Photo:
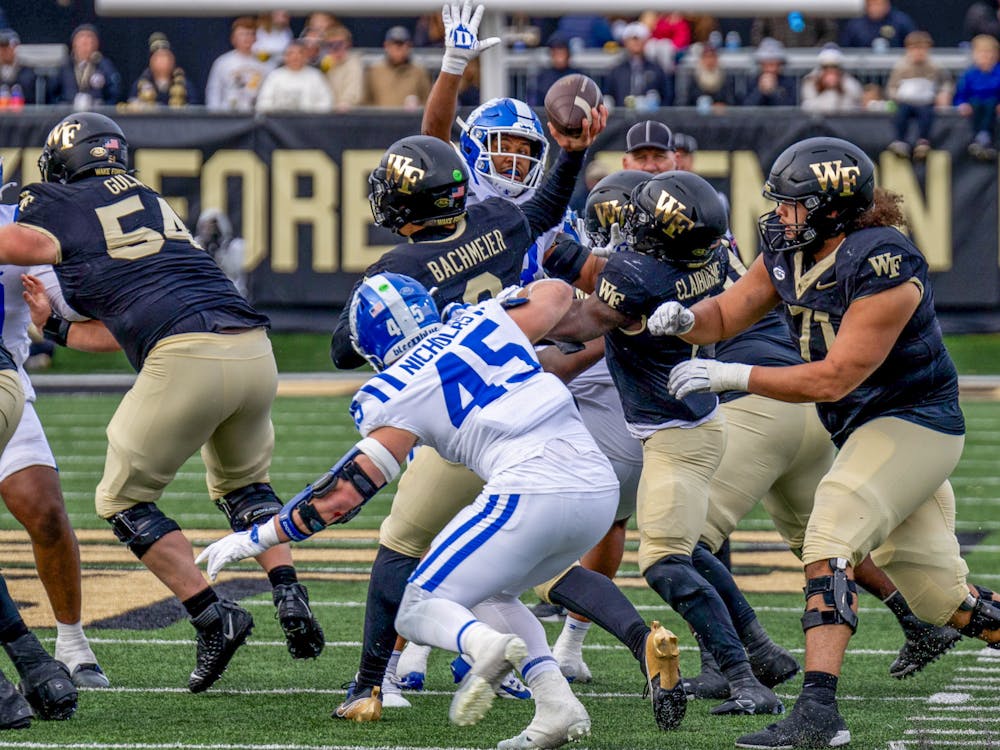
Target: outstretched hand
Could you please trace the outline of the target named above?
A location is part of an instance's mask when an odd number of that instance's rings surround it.
[[[40,332],[52,313],[52,309],[43,283],[36,277],[28,274],[22,274],[21,279],[24,290],[22,296],[29,308],[31,321]]]
[[[443,72],[461,76],[469,62],[479,56],[483,51],[500,43],[500,37],[492,37],[482,40],[478,38],[479,25],[484,12],[484,6],[480,4],[473,10],[471,0],[464,0],[461,4],[445,4],[442,9],[442,19],[445,31],[445,50],[441,68]]]

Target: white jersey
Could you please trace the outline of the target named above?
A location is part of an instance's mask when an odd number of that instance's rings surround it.
[[[618,487],[612,469],[585,427],[567,389],[556,377],[543,371],[529,340],[496,300],[489,300],[463,311],[385,371],[373,377],[356,394],[350,410],[362,436],[380,427],[392,426],[414,433],[420,442],[434,447],[445,460],[466,465],[489,483],[502,482],[505,492],[564,493],[570,483],[596,489]],[[561,440],[573,445],[579,453],[587,453],[588,461],[575,463],[571,473],[531,471],[531,459],[542,455],[548,443]]]
[[[606,359],[602,358],[570,381],[568,387],[578,406],[585,424],[604,454],[613,461],[640,466],[643,460],[642,443],[629,434],[620,398],[607,366]]]

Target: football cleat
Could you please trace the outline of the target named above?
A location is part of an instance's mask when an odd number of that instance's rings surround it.
[[[561,672],[568,682],[585,683],[591,682],[592,678],[591,672],[578,649],[567,646],[560,636],[552,650],[552,654],[559,666]]]
[[[189,678],[188,687],[191,692],[198,693],[208,689],[222,676],[235,652],[242,645],[253,630],[254,622],[250,613],[232,601],[221,600],[214,603],[191,621],[197,632],[197,663]]]
[[[382,703],[379,687],[367,687],[357,692],[356,682],[352,681],[347,684],[347,694],[344,700],[334,711],[331,717],[358,722],[372,722],[380,720],[382,712]]]
[[[730,697],[725,701],[712,709],[710,713],[714,715],[744,715],[777,714],[784,713],[784,707],[781,701],[773,691],[759,683],[753,676],[742,678],[737,678],[730,683]]]
[[[654,620],[650,625],[651,629],[645,643],[645,660],[647,675],[647,685],[657,726],[665,731],[677,728],[685,716],[687,700],[679,669],[679,650],[677,636]]]
[[[419,691],[423,690],[426,679],[427,660],[432,647],[419,645],[408,642],[401,652],[396,668],[395,682],[401,690],[408,690]]]
[[[792,678],[798,673],[800,666],[793,656],[785,649],[771,640],[768,635],[755,620],[747,639],[744,643],[752,671],[759,682],[770,689]]]
[[[323,630],[310,609],[307,589],[300,583],[276,585],[273,590],[273,601],[277,609],[276,616],[284,633],[290,654],[294,659],[316,658],[322,652],[325,642]]]
[[[30,704],[26,699],[5,676],[0,673],[0,729],[21,729],[29,727],[34,713]]]
[[[486,715],[505,677],[518,664],[527,659],[528,651],[523,640],[515,635],[499,635],[464,676],[452,700],[449,711],[449,717],[452,723],[461,726],[474,725]]]
[[[689,699],[724,699],[729,697],[730,692],[728,680],[719,668],[717,663],[709,651],[702,646],[699,641],[701,664],[701,672],[693,678],[682,678],[682,683]]]
[[[534,691],[536,705],[534,717],[528,727],[517,736],[500,742],[497,746],[498,750],[535,750],[543,748],[555,748],[590,735],[591,722],[587,711],[570,689],[565,679],[552,669],[538,675],[534,682]]]
[[[835,704],[825,704],[800,697],[787,718],[760,731],[741,736],[736,742],[735,747],[763,750],[802,748],[833,748],[848,745],[851,738],[846,723],[839,713]]]
[[[78,695],[69,672],[63,663],[56,660],[46,652],[34,634],[29,632],[21,636],[12,642],[4,644],[4,648],[14,664],[21,678],[18,688],[38,717],[45,720],[67,720],[76,712]]]
[[[402,694],[400,686],[396,682],[395,677],[387,672],[384,676],[380,691],[383,707],[388,708],[408,708],[412,705]]]
[[[496,689],[496,695],[504,699],[527,700],[532,698],[532,691],[511,670]],[[472,664],[465,655],[460,655],[450,663],[450,667],[454,682],[458,685],[472,668]]]
[[[900,621],[907,639],[898,655],[889,668],[890,675],[897,679],[904,679],[920,671],[957,644],[962,635],[955,629],[949,626],[938,627],[922,621],[910,614]]]
[[[110,682],[108,678],[101,668],[97,663],[80,663],[72,670],[71,677],[73,684],[78,687],[97,688],[106,688],[110,686]]]
[[[541,601],[528,609],[532,612],[538,620],[545,622],[559,622],[565,619],[567,615],[567,611],[564,607],[547,602]]]

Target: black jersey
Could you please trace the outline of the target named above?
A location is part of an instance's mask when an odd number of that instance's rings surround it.
[[[652,336],[645,327],[646,318],[663,302],[674,300],[690,307],[702,298],[720,293],[726,280],[728,260],[723,250],[714,259],[699,269],[689,269],[658,260],[630,250],[611,254],[598,279],[595,294],[611,308],[642,324],[637,330],[615,329],[606,335],[607,358],[610,371],[621,398],[627,422],[634,426],[653,427],[675,421],[694,422],[709,415],[718,405],[717,395],[709,393],[693,394],[680,401],[669,395],[667,385],[670,372],[673,366],[696,355],[699,349],[675,337]]]
[[[784,366],[802,364],[802,359],[795,344],[791,341],[788,327],[777,310],[772,310],[749,328],[734,337],[718,342],[715,349],[716,359],[723,362],[768,366]],[[746,268],[736,253],[731,248],[728,254],[729,262],[728,278],[725,285],[727,288],[734,283],[746,272]],[[745,391],[727,391],[719,394],[720,401],[725,403],[747,395]]]
[[[883,363],[857,388],[838,402],[817,404],[819,415],[839,447],[859,425],[878,417],[893,416],[948,434],[964,434],[964,419],[958,403],[957,372],[943,344],[925,259],[911,241],[894,228],[869,228],[849,234],[835,252],[807,268],[804,252],[769,252],[764,255],[765,266],[784,304],[783,311],[805,361],[823,360],[835,338],[848,307],[854,301],[906,283],[913,283],[921,290],[922,299]]]
[[[467,214],[453,230],[428,228],[418,233],[418,241],[399,244],[365,270],[366,277],[385,272],[403,274],[418,280],[428,289],[434,289],[434,298],[440,309],[452,302],[475,303],[497,294],[505,287],[519,284],[525,251],[534,243],[535,234],[521,208],[506,199],[492,198],[468,207]],[[365,361],[354,352],[349,343],[349,304],[343,310],[333,335],[332,354],[335,363],[339,368],[358,367]]]
[[[268,326],[268,319],[250,306],[209,256],[193,242],[191,234],[162,197],[130,175],[115,175],[108,177],[90,177],[69,184],[35,183],[22,190],[16,221],[47,233],[58,244],[58,256],[54,268],[69,306],[89,317],[103,321],[125,352],[132,366],[139,370],[152,347],[164,337],[179,334]]]

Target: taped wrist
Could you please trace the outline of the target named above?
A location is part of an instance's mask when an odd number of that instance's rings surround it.
[[[383,475],[386,484],[392,482],[398,475],[400,471],[400,465],[391,452],[377,440],[367,436],[354,445],[355,449],[367,456]]]
[[[856,632],[858,621],[857,615],[851,608],[855,598],[857,589],[855,582],[847,577],[846,570],[849,562],[844,558],[834,558],[828,562],[834,574],[808,580],[804,590],[807,603],[812,596],[821,594],[826,605],[833,609],[828,610],[806,609],[801,619],[803,631],[825,625],[846,625],[851,628],[852,634]]]
[[[72,323],[53,312],[46,321],[43,327],[42,332],[45,339],[52,341],[60,346],[67,346],[67,339],[69,330]]]
[[[441,71],[447,73],[459,76],[463,75],[468,64],[469,60],[466,55],[453,48],[447,48],[442,58]]]
[[[589,250],[568,234],[559,234],[555,243],[543,261],[543,268],[550,277],[557,278],[572,284],[579,278],[585,263],[590,254]]]
[[[737,391],[747,391],[752,365],[716,362],[711,368],[710,384],[712,392]]]

